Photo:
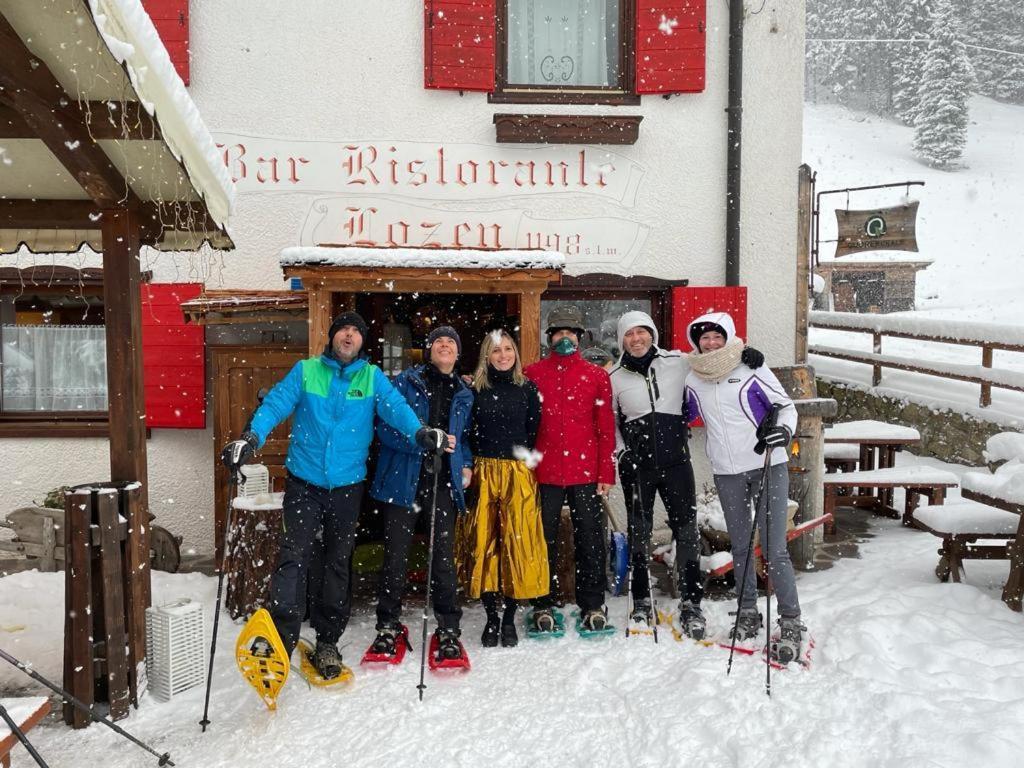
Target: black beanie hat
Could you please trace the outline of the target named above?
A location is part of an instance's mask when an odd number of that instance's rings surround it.
[[[699,352],[699,340],[702,335],[710,331],[715,331],[719,333],[728,341],[730,336],[723,326],[713,322],[705,321],[706,322],[694,323],[690,328],[690,338],[695,349]]]
[[[455,342],[457,349],[457,353],[460,358],[462,353],[461,340],[458,333],[453,327],[446,325],[442,325],[432,330],[427,337],[426,347],[428,351],[435,340],[441,337],[449,337]]]
[[[364,319],[357,312],[351,311],[340,313],[333,321],[328,331],[327,346],[329,350],[332,347],[335,334],[344,327],[350,325],[356,327],[363,338],[364,344],[369,331],[368,326]]]

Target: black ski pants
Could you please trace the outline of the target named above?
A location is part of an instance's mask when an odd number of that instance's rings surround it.
[[[676,566],[679,592],[686,599],[699,606],[703,596],[703,579],[700,569],[700,541],[696,521],[695,483],[691,462],[687,462],[661,469],[636,469],[631,482],[623,482],[623,490],[626,503],[630,546],[631,578],[630,590],[635,601],[646,598],[651,594],[647,569],[652,531],[655,494],[659,494],[666,509],[669,526],[676,545]]]
[[[311,595],[311,624],[319,641],[335,644],[345,629],[351,612],[350,593],[351,558],[355,540],[355,533],[364,487],[362,482],[328,490],[302,480],[289,473],[284,494],[281,541],[277,564],[270,586],[270,612],[286,649],[290,653],[297,643],[305,609],[306,581],[315,535],[323,528],[324,568],[323,584],[319,594]]]
[[[602,522],[603,509],[598,496],[596,483],[569,486],[539,485],[542,521],[547,550],[550,578],[549,594],[531,601],[535,608],[550,608],[554,606],[558,590],[558,535],[562,506],[567,502],[570,509],[574,538],[575,564],[575,600],[582,613],[603,607],[607,586],[604,529]]]
[[[399,622],[402,611],[402,600],[407,580],[408,556],[419,515],[431,515],[433,491],[433,474],[424,469],[421,473],[416,499],[412,508],[384,503],[380,506],[385,517],[385,547],[384,564],[378,588],[377,629]],[[454,545],[456,517],[450,484],[450,472],[442,470],[439,480],[434,525],[431,600],[439,628],[458,630],[462,613],[457,604],[457,581],[454,557]]]

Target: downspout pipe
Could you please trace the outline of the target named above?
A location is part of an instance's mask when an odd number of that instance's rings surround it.
[[[726,246],[725,281],[726,286],[740,286],[740,262],[741,180],[743,53],[744,0],[729,0],[729,28],[727,132]]]

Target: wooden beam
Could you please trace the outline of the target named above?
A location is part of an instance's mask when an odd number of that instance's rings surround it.
[[[0,203],[0,228],[17,229],[100,229],[104,210],[91,200],[9,199],[2,199]],[[214,232],[218,227],[209,216],[204,204],[198,201],[138,203],[139,219],[143,226],[142,239],[143,244],[153,244],[164,228],[164,224],[176,224],[180,222],[190,222],[196,231]]]
[[[4,16],[0,13],[0,101],[18,112],[33,134],[44,143],[50,151],[95,202],[102,206],[137,205],[139,201],[123,177],[91,135],[85,119],[75,101],[63,88],[46,65],[30,51]]]
[[[309,298],[309,321],[308,348],[310,357],[318,357],[323,351],[332,319],[332,291],[319,285],[309,286],[308,292]]]
[[[139,102],[131,101],[89,101],[79,105],[82,119],[92,136],[98,140],[163,140],[158,124],[145,110]],[[10,106],[0,104],[0,139],[35,139],[39,138],[20,113]]]
[[[141,502],[148,511],[146,435],[142,362],[141,323],[141,272],[139,262],[139,235],[141,224],[138,212],[129,208],[104,210],[102,221],[108,405],[109,412],[111,480],[116,481],[137,481],[142,484]]]
[[[541,316],[541,290],[521,293],[519,326],[520,352],[523,365],[528,365],[539,360],[541,347],[540,340]]]

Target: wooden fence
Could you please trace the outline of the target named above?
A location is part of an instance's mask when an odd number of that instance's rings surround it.
[[[993,354],[995,350],[1024,353],[1024,328],[997,324],[912,318],[902,315],[882,315],[815,311],[810,313],[809,327],[872,334],[873,350],[869,353],[818,344],[809,344],[808,353],[872,365],[872,386],[878,386],[882,380],[882,368],[889,368],[924,374],[941,378],[980,384],[980,406],[990,406],[992,387],[1024,392],[1024,371],[993,368]],[[884,336],[938,343],[968,346],[980,349],[980,365],[975,365],[929,361],[920,357],[910,358],[889,356],[882,353],[882,340]]]

